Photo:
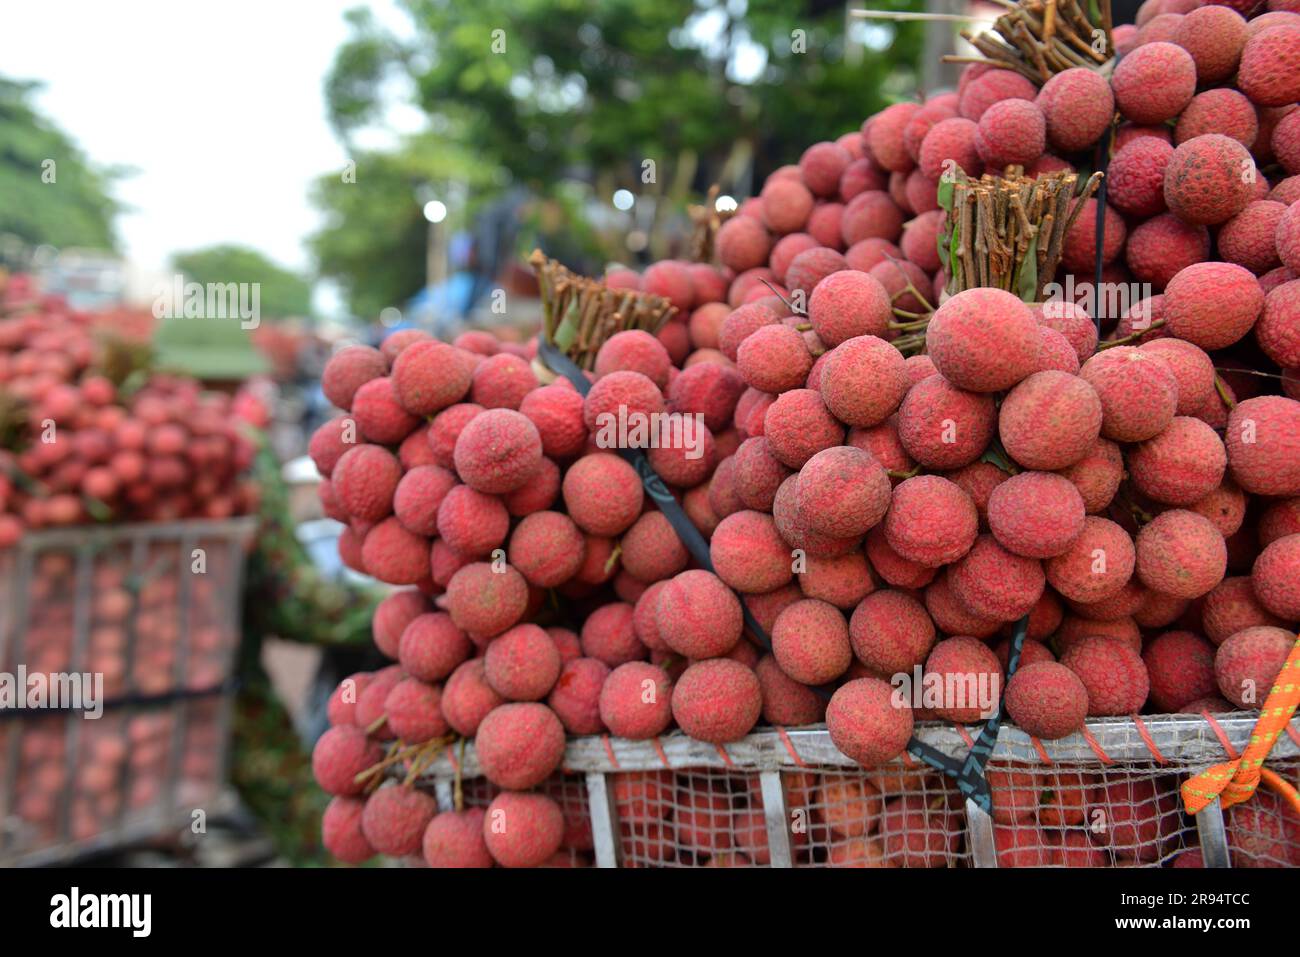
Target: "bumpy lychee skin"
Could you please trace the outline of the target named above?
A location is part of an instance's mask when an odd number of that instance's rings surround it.
[[[1098,341],[1097,329],[1092,318],[1084,307],[1072,301],[1055,298],[1032,308],[1037,323],[1061,333],[1075,350],[1080,365],[1094,354]]]
[[[797,254],[791,262],[785,273],[785,284],[788,289],[806,299],[825,278],[847,268],[844,257],[834,249],[818,246]]]
[[[1047,139],[1054,149],[1067,154],[1078,152],[1094,144],[1109,127],[1115,108],[1114,99],[1110,86],[1102,76],[1091,69],[1076,67],[1056,74],[1041,88],[1036,101],[1046,119]]]
[[[383,445],[397,445],[418,427],[421,420],[407,411],[398,403],[391,380],[388,376],[367,381],[358,388],[352,402],[352,413],[361,433],[369,440]]]
[[[331,356],[322,373],[321,386],[326,398],[335,406],[345,411],[350,410],[356,391],[368,381],[388,375],[388,361],[379,350],[368,346],[354,345],[343,349]]]
[[[502,408],[517,409],[526,395],[538,386],[537,378],[528,361],[519,356],[504,352],[493,355],[479,363],[473,373],[470,396],[472,402],[487,408]]]
[[[829,353],[822,370],[820,388],[822,399],[831,412],[842,421],[852,426],[867,427],[879,424],[896,410],[908,388],[905,360],[895,347],[874,335],[863,335],[846,340]]]
[[[1236,576],[1226,578],[1205,597],[1202,606],[1201,617],[1203,630],[1212,643],[1218,645],[1237,632],[1254,626],[1267,626],[1280,627],[1286,624],[1284,620],[1272,614],[1258,599],[1251,576]]]
[[[1162,431],[1172,419],[1177,405],[1177,381],[1170,366],[1163,358],[1130,346],[1119,346],[1099,353],[1087,361],[1080,370],[1080,376],[1096,391],[1102,406],[1101,436],[1121,442],[1133,442],[1150,438]]]
[[[1263,606],[1271,613],[1289,621],[1300,620],[1300,534],[1293,534],[1274,540],[1260,553],[1253,566],[1251,575],[1255,594]]]
[[[438,532],[444,542],[458,553],[471,558],[483,558],[504,542],[509,528],[509,514],[501,499],[462,485],[449,489],[439,506],[437,516]]]
[[[1223,537],[1209,520],[1196,513],[1179,509],[1174,509],[1159,514],[1139,531],[1136,542],[1138,579],[1150,589],[1189,600],[1208,593],[1222,580],[1227,562],[1227,550]]]
[[[356,798],[336,797],[331,799],[322,816],[322,843],[333,856],[344,863],[359,864],[373,857],[376,852],[361,830],[361,822],[365,801]]]
[[[901,557],[924,566],[934,568],[955,561],[968,552],[978,534],[979,520],[975,503],[958,485],[940,476],[919,475],[903,481],[894,489],[884,524],[884,534],[890,548]]]
[[[906,150],[903,138],[903,130],[921,108],[920,104],[906,102],[893,104],[871,118],[869,126],[864,129],[864,137],[872,155],[878,164],[887,170],[905,172],[911,169],[913,162]]]
[[[733,588],[746,593],[765,593],[780,587],[790,581],[793,576],[789,547],[782,539],[771,516],[753,510],[742,510],[725,517],[715,530],[710,543],[710,556],[718,576]]]
[[[536,625],[522,624],[508,630],[488,644],[484,657],[486,679],[491,687],[504,698],[511,701],[538,701],[546,697],[558,678],[561,667],[560,654],[554,641],[546,631]]]
[[[756,674],[746,666],[729,658],[714,658],[690,664],[673,687],[671,701],[673,718],[683,731],[697,740],[719,744],[739,740],[751,730],[760,717],[762,705],[761,689]]]
[[[1141,493],[1158,502],[1178,506],[1190,506],[1218,487],[1226,470],[1227,458],[1222,441],[1211,427],[1199,419],[1187,416],[1174,417],[1165,431],[1133,448],[1128,457],[1130,478]]]
[[[598,453],[582,457],[568,469],[563,480],[562,493],[570,517],[586,532],[606,537],[622,534],[640,515],[644,498],[643,488],[634,468],[619,456],[609,453]]]
[[[639,416],[651,416],[665,411],[665,404],[663,395],[653,381],[639,372],[625,370],[610,373],[599,379],[586,395],[584,402],[584,422],[590,432],[598,432],[610,423],[625,419],[630,425]]]
[[[869,453],[850,446],[837,446],[817,453],[801,469],[796,490],[796,506],[814,532],[840,539],[853,538],[864,534],[882,519],[890,504],[891,488],[889,477],[879,463]]]
[[[332,487],[340,505],[352,518],[375,523],[391,513],[394,495],[402,476],[401,465],[392,453],[378,445],[362,444],[349,449],[338,459],[331,477]]]
[[[382,760],[383,753],[378,744],[367,737],[364,731],[352,724],[329,728],[318,740],[312,751],[312,766],[313,776],[322,789],[335,796],[351,796],[363,793],[365,782],[356,782],[356,776]]]
[[[1102,425],[1102,403],[1095,389],[1085,379],[1057,370],[1034,373],[1014,387],[1002,402],[998,418],[999,435],[1006,451],[1022,466],[1030,469],[1053,470],[1064,468],[1082,459],[1095,444]]]
[[[939,718],[957,723],[971,723],[986,718],[1001,696],[1003,680],[1002,669],[994,652],[983,642],[968,636],[956,636],[938,642],[931,651],[925,663],[925,672],[943,680],[943,703],[932,710]],[[991,700],[979,700],[985,692]]]
[[[459,401],[468,393],[471,382],[471,369],[454,346],[435,340],[422,340],[413,343],[401,351],[392,366],[392,383],[399,403],[410,413],[420,416],[428,416]]]
[[[1139,348],[1143,351],[1161,356],[1168,363],[1177,381],[1178,397],[1176,412],[1179,416],[1194,415],[1213,397],[1215,388],[1214,380],[1215,374],[1213,362],[1203,349],[1185,340],[1163,337],[1142,344]]]
[[[992,392],[1008,389],[1034,371],[1038,352],[1039,335],[1032,312],[1014,295],[999,289],[975,288],[958,293],[941,305],[928,324],[926,335],[927,351],[941,374],[959,388],[975,392]]]
[[[501,633],[516,623],[527,609],[528,587],[522,575],[509,565],[499,572],[491,563],[476,562],[464,566],[454,574],[448,584],[446,595],[448,611],[454,623],[472,636],[489,637]]]
[[[1001,622],[1018,619],[1031,610],[1041,597],[1045,584],[1045,576],[1040,561],[1009,552],[991,535],[981,535],[966,555],[950,568],[947,581],[953,595],[970,613],[982,618]]]
[[[1282,628],[1258,626],[1245,629],[1231,636],[1220,645],[1215,655],[1214,670],[1217,685],[1224,697],[1240,708],[1251,710],[1262,707],[1295,643],[1294,633]]]
[[[812,209],[814,200],[811,192],[800,181],[787,179],[769,179],[762,191],[762,220],[767,229],[778,235],[797,232],[803,228]]]
[[[716,433],[727,427],[740,397],[746,388],[744,380],[736,370],[718,362],[705,362],[690,366],[673,378],[668,394],[670,411],[678,413],[702,414],[709,430]]]
[[[742,609],[739,600],[727,585],[716,575],[700,568],[682,572],[668,581],[661,591],[654,613],[655,628],[659,639],[673,651],[692,659],[719,657],[731,651],[740,639],[743,628]]]
[[[376,852],[394,857],[408,856],[419,850],[425,829],[437,810],[436,800],[430,795],[415,789],[394,784],[374,792],[367,800],[361,816],[361,830],[366,839]]]
[[[762,327],[745,339],[738,348],[737,365],[748,386],[768,393],[777,394],[803,385],[813,362],[801,334],[790,326],[775,324]]]
[[[1005,704],[1012,721],[1028,734],[1047,740],[1058,739],[1081,730],[1088,713],[1088,695],[1086,687],[1076,674],[1065,666],[1054,661],[1039,661],[1022,664],[1006,684]]]
[[[1247,98],[1234,90],[1221,88],[1209,90],[1197,95],[1179,117],[1174,136],[1174,143],[1180,145],[1196,137],[1207,134],[1221,134],[1236,140],[1249,150],[1255,143],[1259,134],[1259,122],[1254,107]]]
[[[1300,100],[1300,68],[1295,61],[1295,51],[1300,44],[1300,26],[1285,24],[1263,30],[1250,37],[1242,49],[1236,84],[1258,106],[1283,106]]]
[[[883,336],[887,331],[892,315],[888,294],[878,280],[864,273],[850,269],[839,271],[827,276],[813,289],[808,301],[809,320],[818,336],[829,349],[853,337],[866,335]]]
[[[720,262],[738,274],[747,270],[765,265],[772,247],[771,238],[760,220],[746,216],[733,216],[718,231],[715,242]]]
[[[1085,506],[1080,493],[1068,479],[1054,473],[1030,471],[1020,473],[999,484],[990,495],[988,507],[988,522],[993,535],[1002,546],[1019,555],[1031,558],[1050,558],[1063,553],[1083,531],[1085,520]]]
[[[841,236],[846,247],[874,237],[895,243],[900,237],[905,216],[904,212],[887,193],[879,191],[866,191],[855,196],[845,207],[841,217]],[[847,268],[847,260],[844,261],[842,268]]]
[[[1152,707],[1163,713],[1178,713],[1190,702],[1215,694],[1217,689],[1214,670],[1215,648],[1201,636],[1185,631],[1171,631],[1157,636],[1148,643],[1142,654],[1150,679],[1150,696]]]
[[[1138,653],[1124,642],[1112,638],[1088,637],[1071,646],[1062,656],[1061,663],[1078,677],[1087,691],[1088,715],[1094,717],[1135,714],[1141,710],[1149,691],[1149,679],[1146,667]]]
[[[486,813],[484,808],[467,808],[462,811],[445,811],[435,816],[426,828],[422,842],[422,853],[426,864],[433,868],[490,868],[494,863],[483,836],[483,823]]]
[[[461,430],[473,418],[484,411],[483,407],[473,403],[458,403],[437,414],[430,424],[426,439],[432,451],[434,463],[444,468],[450,469],[454,468],[454,447]],[[583,432],[583,440],[585,443],[585,426]]]
[[[486,777],[499,787],[517,790],[532,788],[543,781],[559,766],[564,750],[564,728],[554,713],[542,703],[505,703],[493,709],[479,724],[475,738],[475,747],[480,765]]]
[[[565,830],[564,814],[559,804],[544,794],[507,792],[498,795],[488,807],[482,823],[483,839],[492,858],[505,868],[538,868],[555,855],[563,842]]]
[[[763,699],[762,717],[767,723],[794,727],[816,723],[824,720],[825,704],[814,690],[793,680],[783,672],[771,654],[762,657],[754,669],[759,681]]]
[[[644,740],[662,733],[672,722],[671,702],[673,686],[666,672],[657,666],[646,662],[627,662],[614,669],[606,679],[599,696],[600,718],[613,735],[636,740]]]
[[[1037,94],[1034,84],[1013,70],[989,69],[960,86],[958,108],[961,116],[977,121],[986,109],[997,102],[1011,98],[1034,100]]]
[[[850,645],[847,622],[839,609],[821,600],[805,599],[789,606],[778,615],[771,634],[773,653],[782,671],[795,680],[808,685],[819,685],[837,679],[849,668],[853,657]]]
[[[843,427],[826,406],[819,392],[809,389],[794,389],[781,394],[764,415],[764,431],[774,455],[789,468],[801,468],[816,452],[841,444],[844,437]]]
[[[981,456],[993,435],[996,423],[996,409],[991,395],[962,390],[940,374],[934,374],[913,385],[904,398],[898,413],[898,434],[904,449],[919,463],[931,469],[957,469],[969,464]]]
[[[1136,554],[1133,542],[1126,531],[1110,520],[1089,515],[1085,518],[1083,531],[1066,551],[1044,563],[1047,580],[1063,597],[1080,603],[1093,603],[1115,596],[1130,580],[1135,569]]]
[[[799,586],[806,597],[819,599],[829,603],[842,610],[851,610],[875,587],[866,556],[862,551],[854,551],[842,556],[832,557],[808,557],[805,568],[799,573]]]
[[[1114,155],[1107,172],[1108,180],[1107,201],[1123,213],[1134,216],[1149,217],[1164,211],[1166,207],[1163,190],[1164,171],[1174,151],[1172,144],[1153,137],[1142,137],[1128,143]]]
[[[1126,263],[1136,278],[1163,290],[1180,271],[1194,264],[1205,262],[1210,256],[1210,237],[1208,228],[1187,223],[1170,213],[1155,216],[1138,225],[1129,236],[1126,248]]]
[[[791,470],[776,458],[766,437],[760,434],[744,441],[733,457],[735,461],[734,484],[735,494],[744,507],[762,511],[770,511],[777,491],[783,481],[791,474]]]
[[[1231,476],[1243,490],[1259,495],[1290,496],[1300,494],[1300,402],[1280,396],[1259,396],[1238,403],[1229,415],[1224,435]]]
[[[946,173],[952,173],[954,166],[971,176],[977,176],[984,168],[976,145],[978,126],[973,120],[962,117],[954,117],[935,124],[925,136],[920,149],[919,170],[929,181],[937,181]]]
[[[1174,42],[1189,52],[1195,62],[1198,81],[1203,85],[1217,83],[1230,77],[1235,70],[1247,37],[1247,23],[1240,13],[1225,6],[1208,5],[1189,11],[1179,22],[1174,34]]]
[[[1254,328],[1256,338],[1264,352],[1282,368],[1300,368],[1300,280],[1292,280],[1275,287],[1266,297],[1263,311]]]
[[[464,428],[457,439],[454,452],[455,466],[463,481],[477,490],[492,494],[504,494],[520,488],[532,479],[540,466],[542,455],[542,443],[537,429],[527,417],[511,409],[490,409],[472,419]]]
[[[445,684],[441,703],[444,716],[453,729],[467,737],[472,737],[483,719],[505,701],[487,684],[483,658],[475,658],[464,662],[456,668]]]
[[[831,740],[841,752],[864,767],[872,767],[886,763],[903,752],[912,734],[914,720],[911,708],[904,704],[900,706],[893,701],[894,689],[888,682],[875,678],[859,678],[842,685],[833,695],[827,707],[826,720]]]
[[[1194,96],[1197,79],[1195,61],[1187,51],[1173,43],[1153,42],[1139,47],[1123,57],[1117,65],[1111,78],[1111,84],[1117,108],[1130,121],[1141,124],[1159,124],[1177,116]]]
[[[379,580],[392,585],[413,585],[426,581],[430,574],[429,541],[423,536],[412,533],[393,516],[380,522],[367,532],[362,545],[362,561],[367,573]]]
[[[1164,197],[1170,211],[1184,221],[1199,225],[1211,225],[1225,222],[1243,209],[1254,198],[1256,173],[1253,160],[1248,150],[1240,142],[1227,136],[1212,133],[1194,137],[1178,146],[1165,166]]]
[[[597,378],[618,371],[636,371],[648,377],[660,389],[666,388],[669,372],[672,363],[668,352],[660,341],[644,330],[625,330],[610,337],[600,348],[596,356],[595,371]]]
[[[409,530],[417,535],[432,536],[437,532],[437,512],[443,498],[457,484],[455,474],[436,465],[423,465],[408,470],[397,486],[393,500],[394,513],[400,522]]]
[[[915,597],[900,591],[880,590],[867,595],[854,611],[849,624],[849,638],[854,654],[862,664],[878,674],[891,675],[898,672],[906,672],[923,663],[936,638],[935,626],[925,608]]]
[[[985,165],[991,169],[1001,169],[1012,164],[1029,165],[1043,153],[1046,141],[1046,122],[1043,112],[1035,102],[1013,98],[992,104],[984,112],[978,121],[976,147]]]

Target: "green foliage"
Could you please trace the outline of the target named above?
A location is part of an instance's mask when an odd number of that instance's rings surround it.
[[[403,162],[425,166],[449,151],[469,156],[480,176],[470,191],[471,209],[512,183],[552,200],[566,183],[579,178],[605,200],[617,187],[657,198],[651,251],[662,256],[666,239],[655,230],[715,181],[732,193],[749,191],[743,175],[751,156],[758,178],[781,164],[796,161],[805,146],[858,128],[864,118],[916,84],[911,68],[922,53],[920,24],[872,24],[864,29],[887,41],[882,49],[846,49],[844,5],[817,0],[794,4],[784,0],[538,0],[400,0],[411,22],[411,36],[397,39],[360,9],[348,15],[353,35],[338,52],[326,86],[329,117],[345,142],[384,113],[385,99],[393,89],[409,88],[430,119],[431,138],[406,144],[398,155],[362,157],[356,185],[322,179],[315,196],[333,222],[315,241],[321,272],[342,280],[355,311],[368,315],[416,291],[422,281],[423,224],[400,184]],[[921,0],[888,0],[872,5],[919,10]],[[642,180],[646,160],[654,160],[654,183]]]
[[[264,318],[279,318],[308,315],[311,309],[311,290],[307,280],[293,272],[280,266],[255,249],[236,245],[218,245],[172,256],[172,266],[189,280],[199,283],[256,283],[260,285],[260,311]]]
[[[111,184],[123,171],[94,168],[69,137],[38,114],[30,101],[38,85],[0,78],[0,213],[0,234],[14,234],[29,244],[116,250],[117,242],[113,221],[120,208],[110,194]]]

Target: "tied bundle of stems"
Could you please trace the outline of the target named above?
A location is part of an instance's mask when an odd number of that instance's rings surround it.
[[[950,180],[940,183],[939,202],[946,212],[944,228],[939,238],[939,256],[950,277],[947,292],[951,295],[977,286],[1003,289],[1030,303],[1042,301],[1045,286],[1054,281],[1060,260],[1064,237],[1099,186],[1103,174],[1097,171],[1088,178],[1076,199],[1078,173],[1060,171],[1027,178],[1018,167],[1008,167],[1007,176],[985,175],[974,181],[958,169]]]
[[[629,330],[643,330],[653,335],[677,312],[668,299],[631,290],[612,290],[599,281],[573,273],[560,263],[535,250],[529,260],[538,278],[543,310],[542,334],[544,339],[566,354],[583,370],[593,370],[597,353],[603,343],[616,333]]]
[[[996,19],[991,30],[976,34],[964,31],[960,34],[977,49],[982,56],[946,55],[944,62],[976,62],[1013,70],[1040,86],[1059,73],[1078,66],[1106,73],[1112,67],[1115,54],[1110,0],[1019,0],[992,0],[1007,11]]]

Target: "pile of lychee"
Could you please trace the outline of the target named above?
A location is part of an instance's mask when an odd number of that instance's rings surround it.
[[[0,440],[0,500],[0,550],[13,545],[26,530],[109,522],[172,521],[189,518],[221,519],[255,510],[258,490],[245,476],[256,448],[241,422],[241,397],[203,390],[201,384],[184,376],[156,372],[118,387],[103,371],[105,332],[95,314],[70,311],[53,296],[34,300],[18,313],[0,319]]]
[[[474,331],[447,345],[414,331],[336,353],[324,375],[325,392],[343,412],[312,438],[326,512],[346,524],[339,548],[348,565],[398,587],[375,614],[374,641],[395,664],[344,682],[314,758],[318,779],[336,798],[326,819],[326,843],[345,860],[423,854],[428,863],[544,864],[562,850],[563,814],[537,787],[559,768],[566,734],[650,739],[674,727],[706,743],[734,742],[756,726],[826,723],[837,748],[866,767],[900,756],[920,719],[978,723],[988,702],[948,696],[937,703],[900,700],[895,676],[931,675],[944,687],[994,687],[1016,726],[1048,740],[1078,731],[1087,717],[1259,709],[1293,644],[1300,607],[1300,353],[1300,16],[1279,10],[1247,20],[1224,5],[1166,12],[1148,0],[1141,29],[1116,32],[1125,54],[1111,75],[1072,68],[1040,88],[1015,72],[972,65],[955,92],[891,106],[774,174],[717,233],[718,265],[668,261],[608,274],[607,284],[670,298],[678,313],[657,332],[622,331],[600,348],[585,396],[523,348]],[[1102,253],[1106,283],[1152,287],[1098,327],[1086,301],[1027,302],[992,287],[950,293],[936,242],[946,227],[935,193],[950,160],[971,175],[1017,165],[1030,173],[1083,165],[1115,122]],[[363,776],[395,738],[407,745],[470,737],[510,827],[494,833],[492,812],[444,811],[420,790]],[[647,459],[709,544],[712,570],[700,567],[644,491],[634,466],[597,440],[603,415],[698,416],[705,430],[696,450],[648,448]],[[1061,260],[1079,290],[1094,281],[1095,205],[1070,230]],[[923,352],[905,357],[890,341],[926,316]],[[1029,616],[1016,675],[1005,681],[1012,628]],[[745,633],[742,602],[770,639],[770,651]]]

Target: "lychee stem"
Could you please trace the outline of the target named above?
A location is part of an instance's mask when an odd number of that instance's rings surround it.
[[[909,479],[916,476],[921,472],[922,466],[919,464],[912,469],[907,471],[893,470],[886,470],[886,474],[891,478],[895,478],[903,480]]]
[[[1165,326],[1167,320],[1161,319],[1152,323],[1147,327],[1120,339],[1101,342],[1097,347],[1098,352],[1113,347],[1125,345],[1139,341],[1148,334]]]
[[[1216,373],[1214,377],[1214,384],[1217,392],[1224,403],[1230,411],[1235,409],[1236,403],[1234,399],[1228,391],[1225,383],[1221,376]]]

